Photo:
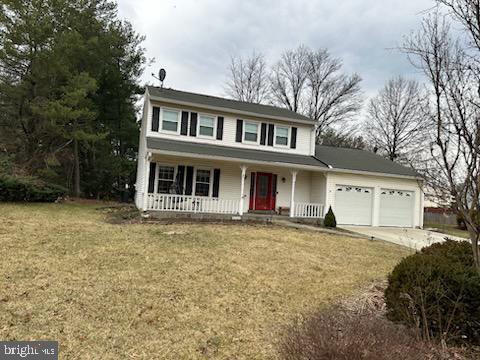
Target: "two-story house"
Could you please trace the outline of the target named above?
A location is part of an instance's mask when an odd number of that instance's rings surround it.
[[[248,212],[273,213],[305,218],[322,218],[330,205],[340,224],[423,227],[423,196],[420,179],[414,171],[366,151],[320,146],[315,145],[315,123],[311,119],[286,109],[163,88],[146,87],[140,137],[135,201],[138,208],[147,211],[230,214],[238,217]]]

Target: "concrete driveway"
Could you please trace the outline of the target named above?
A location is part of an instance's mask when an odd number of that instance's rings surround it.
[[[409,247],[418,250],[426,246],[428,246],[434,243],[445,241],[446,236],[451,239],[460,241],[464,239],[443,234],[436,232],[418,229],[406,228],[384,227],[354,226],[338,226],[346,230],[366,236],[370,238],[378,239]]]

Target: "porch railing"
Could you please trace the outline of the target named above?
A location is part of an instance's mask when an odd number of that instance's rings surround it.
[[[308,218],[323,218],[324,214],[324,206],[323,204],[313,203],[295,203],[294,206],[294,210],[293,217]]]
[[[237,214],[239,211],[239,200],[192,196],[182,195],[160,194],[148,194],[147,199],[147,210],[182,212],[205,213],[230,214]]]

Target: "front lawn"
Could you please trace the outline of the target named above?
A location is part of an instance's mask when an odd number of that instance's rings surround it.
[[[350,295],[373,279],[383,278],[408,251],[393,244],[272,226],[185,224],[168,225],[148,224],[115,225],[104,222],[104,213],[91,205],[29,204],[0,204],[0,339],[33,340],[44,339],[59,340],[62,359],[193,359],[197,358],[240,359],[259,359],[274,358],[276,337],[279,329],[297,315],[331,303],[342,296]]]
[[[458,229],[456,225],[443,224],[439,224],[427,223],[423,226],[426,228],[431,228],[438,232],[448,235],[469,239],[469,235],[468,231],[464,230]]]

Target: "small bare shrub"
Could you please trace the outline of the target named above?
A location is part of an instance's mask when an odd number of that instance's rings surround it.
[[[370,313],[363,314],[356,314],[339,309],[332,310],[316,314],[304,321],[300,321],[287,330],[279,345],[279,354],[281,359],[288,360],[389,360],[401,360],[448,359],[422,341],[417,340],[414,333],[402,326],[396,325],[385,319]]]

